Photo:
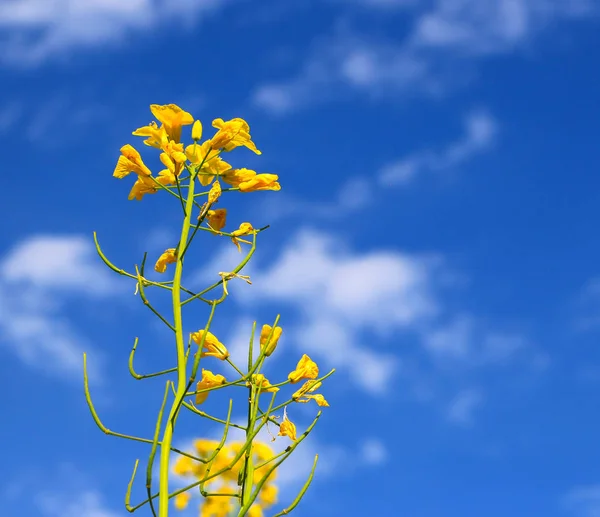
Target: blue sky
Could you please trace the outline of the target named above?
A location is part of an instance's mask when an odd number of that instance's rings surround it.
[[[94,425],[83,398],[81,355],[89,353],[94,400],[109,429],[150,437],[163,388],[162,382],[131,380],[126,365],[133,337],[140,336],[138,368],[149,372],[173,362],[169,335],[142,305],[129,282],[104,268],[93,249],[92,231],[97,231],[106,254],[121,267],[132,269],[146,250],[154,258],[173,243],[178,231],[178,207],[164,195],[148,196],[140,203],[126,201],[131,182],[111,177],[122,144],[135,144],[154,171],[159,161],[130,131],[151,121],[149,104],[177,103],[209,126],[213,118],[245,117],[262,156],[240,149],[231,155],[232,164],[278,174],[283,191],[231,196],[229,220],[271,226],[260,238],[258,250],[248,270],[254,284],[232,284],[230,301],[216,317],[215,332],[239,356],[254,320],[268,324],[280,313],[284,333],[269,372],[287,372],[305,352],[325,370],[338,368],[323,390],[331,405],[282,475],[282,507],[304,481],[315,453],[321,456],[315,482],[295,515],[405,515],[411,517],[597,517],[600,513],[599,405],[600,401],[600,248],[596,236],[600,196],[598,179],[600,5],[594,0],[168,0],[59,0],[6,0],[0,4],[0,129],[6,185],[0,192],[3,211],[0,239],[0,369],[5,387],[2,402],[0,494],[7,517],[113,517],[126,515],[122,501],[133,462],[147,453],[145,447],[104,436]],[[202,286],[240,258],[230,242],[202,235],[188,264],[189,283]],[[186,416],[175,443],[183,447],[199,435],[214,436],[219,430]],[[290,414],[300,428],[311,420],[316,408],[302,405]],[[185,316],[189,331],[203,326],[207,315],[199,307]],[[207,404],[219,412],[224,400],[215,395]],[[135,499],[144,498],[140,480]]]

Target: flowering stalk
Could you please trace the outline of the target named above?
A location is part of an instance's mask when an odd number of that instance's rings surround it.
[[[175,366],[154,373],[138,374],[133,366],[138,343],[135,337],[128,364],[131,375],[137,380],[175,374],[175,378],[167,381],[152,439],[113,432],[102,423],[92,403],[87,373],[87,359],[84,353],[84,384],[86,400],[96,424],[106,434],[151,445],[146,472],[147,499],[136,505],[131,505],[131,492],[139,463],[137,459],[124,497],[126,509],[131,513],[148,504],[154,517],[168,517],[170,499],[178,510],[189,504],[190,489],[198,487],[203,498],[202,515],[216,517],[247,516],[262,517],[263,510],[277,503],[276,469],[310,433],[321,414],[300,435],[286,413],[290,405],[314,400],[320,407],[329,406],[323,395],[314,393],[334,370],[319,378],[319,368],[306,354],[284,381],[272,385],[261,372],[264,361],[275,351],[282,332],[278,315],[273,325],[263,325],[260,334],[260,355],[253,361],[253,350],[256,321],[253,326],[249,346],[247,367],[245,373],[231,359],[228,349],[210,330],[216,308],[229,294],[227,284],[237,278],[251,284],[250,276],[239,274],[255,252],[257,234],[268,227],[256,229],[247,221],[233,231],[225,232],[227,209],[213,207],[225,192],[279,191],[281,187],[275,174],[260,174],[245,168],[236,169],[222,159],[222,154],[243,146],[261,155],[251,139],[248,125],[243,119],[213,120],[213,126],[219,130],[211,139],[201,143],[202,124],[176,105],[151,105],[151,111],[161,124],[155,122],[134,131],[134,135],[146,137],[145,144],[161,150],[160,159],[165,168],[154,177],[134,146],[124,145],[113,175],[120,179],[134,172],[137,177],[128,198],[138,200],[163,190],[177,199],[184,215],[177,245],[166,250],[157,260],[154,269],[163,274],[173,264],[173,280],[158,282],[145,278],[146,254],[134,275],[112,264],[100,248],[96,234],[94,239],[99,256],[112,271],[136,281],[136,290],[145,306],[175,334]],[[183,261],[199,230],[230,239],[240,252],[243,244],[250,245],[249,251],[233,271],[219,272],[220,280],[196,294],[183,285]],[[177,419],[182,409],[223,426],[221,441],[197,440],[194,454],[172,447]],[[248,395],[246,426],[231,422],[233,402],[230,398],[226,420],[198,409],[213,390],[246,388]],[[182,311],[184,306],[194,300],[210,305],[210,313],[204,328],[190,333],[186,348]],[[293,443],[279,454],[274,454],[269,446],[257,440],[258,433],[269,424],[279,428],[278,436],[288,437]],[[148,298],[149,287],[171,291],[172,321],[157,310]],[[199,367],[202,357],[227,363],[240,377],[228,381],[224,375]],[[169,493],[171,451],[179,455],[174,468],[175,475],[195,477],[195,482]],[[279,389],[306,379],[306,383],[284,403],[275,406],[276,395]],[[277,515],[285,514],[295,508],[311,482],[316,464],[316,458],[308,480],[294,501]],[[155,454],[160,446],[158,493],[153,493],[152,478]],[[192,144],[186,147],[180,142],[182,126],[192,124]],[[245,442],[227,442],[230,428],[244,430]],[[222,285],[223,293],[219,298],[207,299],[206,295]],[[271,394],[268,408],[260,408],[261,396],[264,392]],[[163,430],[163,418],[170,392],[174,395]],[[196,181],[210,190],[196,194]],[[197,208],[199,215],[196,223],[191,217]],[[205,196],[207,201],[201,206],[197,200]],[[283,420],[275,413],[283,408]],[[221,181],[231,186],[222,189]],[[158,515],[154,506],[158,498]],[[232,491],[231,483],[239,488]]]
[[[173,280],[172,295],[177,361],[177,385],[175,397],[169,415],[163,437],[161,449],[159,487],[159,517],[164,517],[168,516],[169,492],[168,481],[170,452],[176,416],[187,390],[185,347],[184,343],[181,298],[181,282],[183,267],[184,253],[178,254]],[[187,243],[194,199],[195,176],[193,172],[189,184],[185,207],[184,216],[179,243],[179,249]]]

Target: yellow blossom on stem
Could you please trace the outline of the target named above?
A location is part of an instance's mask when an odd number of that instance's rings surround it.
[[[194,445],[199,455],[203,457],[209,456],[215,450],[219,444],[219,442],[215,440],[199,439],[194,442]]]
[[[323,407],[329,407],[329,403],[326,400],[322,394],[318,394],[310,395],[312,394],[308,394],[304,396],[308,399],[314,399],[318,406]],[[299,402],[303,402],[301,401],[299,400]]]
[[[220,175],[231,169],[231,165],[220,158],[219,155],[220,151],[211,149],[210,141],[207,141],[202,144],[196,144],[188,145],[185,150],[185,154],[190,162],[195,165],[203,164],[199,170],[198,179],[203,186],[209,185],[213,180],[215,175]]]
[[[241,223],[239,228],[231,233],[231,239],[233,243],[237,246],[239,252],[241,252],[241,247],[238,241],[238,237],[252,234],[255,231],[251,224],[252,223],[245,222]]]
[[[250,507],[247,514],[248,517],[263,517],[264,514],[261,506],[257,504],[254,504],[250,506]]]
[[[138,202],[142,199],[145,194],[152,194],[156,193],[158,189],[156,185],[150,176],[145,176],[139,175],[130,192],[128,196],[128,200],[136,199]]]
[[[153,120],[149,125],[139,128],[132,133],[135,136],[142,136],[147,138],[144,142],[145,145],[161,149],[167,145],[168,141],[168,136],[164,126],[159,127]]]
[[[174,499],[174,505],[176,509],[181,510],[185,509],[188,505],[191,495],[187,492],[182,492],[184,493],[177,494]]]
[[[296,432],[296,428],[295,424],[288,419],[287,414],[284,408],[284,419],[280,425],[278,436],[285,436],[289,437],[293,441],[297,440]]]
[[[232,169],[222,174],[223,181],[234,187],[239,187],[240,183],[248,182],[258,174],[254,171],[246,168],[241,168],[239,169]]]
[[[220,496],[209,496],[205,498],[201,508],[200,515],[202,517],[227,517],[233,509],[233,505],[231,502],[231,498]]]
[[[260,344],[261,348],[266,348],[265,356],[270,356],[275,349],[282,333],[282,328],[277,325],[273,331],[270,342],[268,339],[270,335],[272,330],[272,326],[266,324],[261,328],[260,340]]]
[[[226,383],[226,380],[224,376],[219,374],[214,374],[208,370],[202,369],[202,380],[197,383],[196,387],[196,391],[215,387]],[[209,391],[204,391],[196,394],[196,404],[201,404],[208,398]]]
[[[207,352],[202,352],[201,357],[216,357],[217,359],[224,360],[229,357],[229,353],[226,347],[210,332],[206,332],[206,336],[204,339],[203,349],[207,350]],[[205,332],[204,330],[199,330],[199,331],[191,333],[191,337],[194,342],[199,345],[202,343],[202,338]]]
[[[121,155],[119,158],[113,174],[114,177],[121,179],[123,178],[132,172],[142,176],[151,176],[151,171],[143,162],[139,152],[129,144],[127,144],[120,148]]]
[[[213,183],[213,184],[209,192],[208,197],[208,203],[210,204],[214,204],[218,200],[221,195],[222,192],[220,184],[218,180]]]
[[[176,250],[175,248],[171,248],[166,250],[159,258],[156,263],[154,268],[157,272],[161,273],[165,272],[168,264],[174,263],[177,261]]]
[[[299,402],[302,397],[303,397],[308,393],[312,393],[318,389],[322,384],[321,382],[317,382],[313,380],[307,380],[292,396],[292,400]]]
[[[288,376],[288,380],[292,383],[296,383],[303,379],[314,379],[318,377],[319,370],[317,364],[313,361],[312,361],[308,355],[304,354],[299,361],[297,365],[295,370],[291,372]]]
[[[280,391],[278,387],[273,386],[263,374],[253,374],[251,378],[252,382],[255,386],[259,387],[261,392],[275,392]]]
[[[161,105],[153,104],[150,107],[152,113],[163,125],[169,139],[177,143],[180,141],[182,126],[192,124],[194,120],[191,114],[183,110],[178,106],[174,104]]]
[[[192,140],[196,141],[200,140],[202,136],[202,124],[200,120],[196,120],[193,124],[191,134]]]
[[[210,228],[218,232],[226,225],[226,220],[227,210],[223,208],[221,209],[209,210],[207,214],[207,221]]]
[[[249,124],[244,120],[240,118],[235,118],[225,122],[222,118],[218,118],[213,121],[213,126],[219,130],[210,141],[213,149],[223,149],[226,151],[230,151],[235,148],[241,146],[245,146],[257,154],[262,154],[251,140]]]
[[[278,490],[277,486],[266,482],[259,494],[259,498],[264,507],[269,507],[273,505],[277,502]]]
[[[274,174],[258,174],[249,180],[239,183],[239,188],[240,192],[247,192],[267,190],[278,191],[282,189],[278,181],[278,176]]]
[[[192,459],[186,456],[180,456],[173,467],[174,473],[181,476],[192,475],[194,472],[194,468],[195,466]]]

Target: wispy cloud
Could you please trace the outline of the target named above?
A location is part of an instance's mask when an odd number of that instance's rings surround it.
[[[31,465],[21,466],[22,471],[17,470],[11,479],[10,484],[0,489],[0,493],[3,497],[3,502],[9,509],[5,512],[9,515],[18,515],[11,512],[11,507],[23,508],[23,499],[27,499],[37,509],[36,514],[45,517],[121,517],[124,513],[113,510],[88,474],[70,463],[65,463],[56,468],[50,468],[46,465]]]
[[[449,322],[439,325],[432,325],[422,332],[423,345],[433,359],[448,364],[459,364],[464,367],[479,367],[492,364],[499,365],[512,363],[518,355],[525,355],[532,364],[537,364],[543,356],[520,334],[500,331],[492,329],[478,321],[474,316],[464,314],[453,316]]]
[[[593,277],[586,281],[584,286],[576,296],[573,304],[576,315],[574,319],[574,325],[577,331],[588,331],[592,329],[596,329],[600,324],[600,277]]]
[[[253,283],[252,287],[238,288],[234,283],[230,289],[246,306],[275,301],[293,305],[299,318],[297,325],[286,327],[286,339],[301,350],[325,361],[325,367],[334,366],[346,371],[358,386],[373,393],[383,393],[390,385],[390,380],[398,368],[398,360],[392,353],[374,349],[371,338],[366,342],[362,332],[386,335],[398,328],[409,328],[437,311],[436,302],[432,292],[431,276],[437,266],[436,257],[409,255],[390,251],[354,252],[338,238],[322,232],[306,229],[293,236],[281,254],[271,265],[249,271]],[[235,264],[235,257],[227,250],[215,262],[226,268]],[[244,335],[250,334],[248,325]]]
[[[587,19],[596,9],[592,0],[437,0],[424,6],[415,2],[409,30],[403,38],[386,40],[363,35],[345,27],[335,29],[332,35],[314,40],[311,51],[296,75],[284,80],[264,83],[255,90],[253,97],[254,103],[278,115],[309,104],[322,102],[340,97],[341,92],[348,90],[361,92],[373,97],[402,94],[406,97],[417,95],[439,96],[449,90],[466,84],[476,60],[488,56],[506,54],[527,46],[542,32],[556,23],[564,20]],[[384,16],[406,16],[407,2],[388,0],[356,0],[356,4],[369,5]]]
[[[591,485],[587,486],[575,487],[567,493],[563,499],[563,506],[575,517],[600,517],[600,485]]]
[[[481,316],[448,309],[444,302],[444,290],[451,286],[445,260],[436,254],[403,253],[396,250],[379,249],[368,251],[354,250],[341,237],[306,228],[289,237],[282,250],[269,264],[256,262],[243,273],[251,275],[252,287],[241,282],[232,282],[228,289],[247,315],[238,320],[224,337],[233,355],[241,360],[245,358],[252,322],[250,314],[263,304],[276,304],[291,309],[291,318],[286,317],[282,345],[286,350],[290,346],[315,358],[326,370],[333,366],[349,378],[354,388],[375,395],[383,395],[392,389],[396,379],[406,383],[419,399],[442,402],[445,407],[454,404],[451,421],[467,421],[467,414],[476,403],[462,400],[462,381],[479,381],[480,372],[514,367],[540,371],[547,362],[546,356],[523,334],[514,329],[505,331],[501,322],[489,322]],[[210,261],[207,270],[232,269],[240,257],[231,245]],[[401,348],[386,348],[387,338],[404,334],[412,345]],[[198,276],[205,280],[206,272]]]
[[[360,448],[360,455],[365,463],[371,465],[381,465],[387,462],[389,455],[387,448],[382,441],[376,438],[367,438]]]
[[[109,296],[119,291],[116,283],[96,257],[93,246],[89,240],[79,236],[40,235],[31,237],[14,246],[0,261],[0,342],[26,364],[49,374],[80,378],[83,349],[91,350],[93,346],[77,332],[64,310],[69,300],[74,297],[91,297],[95,298]],[[99,380],[99,371],[92,369],[91,373],[92,379]]]
[[[109,508],[106,504],[101,494],[92,488],[76,495],[53,492],[44,492],[36,496],[36,503],[43,516],[48,517],[119,517],[121,514]]]
[[[427,172],[442,171],[459,165],[490,148],[495,142],[498,132],[498,123],[487,111],[479,110],[468,114],[464,121],[464,135],[460,138],[438,151],[434,150],[426,150],[417,152],[384,166],[379,173],[379,182],[385,186],[407,184],[421,174]]]
[[[462,390],[450,403],[447,410],[447,416],[450,421],[456,424],[463,425],[472,425],[474,417],[474,412],[483,404],[484,400],[483,394],[477,389]]]
[[[87,0],[83,2],[76,0],[59,0],[51,2],[44,0],[10,0],[0,3],[0,36],[3,32],[3,52],[0,61],[14,65],[35,65],[50,58],[87,47],[89,48],[126,43],[137,32],[149,32],[162,25],[176,23],[181,26],[193,24],[197,20],[218,10],[232,0],[130,0],[126,2],[115,0]]]

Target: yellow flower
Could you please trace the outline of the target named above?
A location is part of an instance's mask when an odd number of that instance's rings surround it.
[[[196,120],[193,124],[191,134],[192,139],[196,141],[201,139],[202,133],[202,125],[200,121],[201,120]]]
[[[151,177],[139,175],[130,192],[127,199],[131,200],[135,199],[139,201],[142,199],[145,194],[152,194],[156,193],[158,189],[155,184]]]
[[[191,495],[187,492],[182,492],[184,493],[177,494],[174,499],[174,505],[177,510],[182,510],[186,508],[188,504],[191,497]]]
[[[158,127],[156,122],[152,121],[149,125],[137,129],[132,134],[136,136],[143,136],[148,138],[144,142],[145,145],[161,149],[167,145],[168,141],[168,136],[164,126]]]
[[[277,502],[278,490],[277,486],[269,483],[265,483],[262,488],[259,494],[259,498],[262,503],[265,507],[269,507],[273,505]]]
[[[220,175],[231,169],[231,165],[220,158],[218,150],[212,150],[210,141],[207,141],[202,144],[193,144],[186,147],[185,153],[189,161],[193,164],[197,165],[202,164],[199,171],[198,178],[203,187],[209,185],[213,180],[215,175]]]
[[[260,388],[260,392],[275,392],[279,391],[279,388],[271,385],[271,383],[265,377],[263,374],[253,374],[251,378],[252,378],[252,383]]]
[[[218,118],[213,121],[213,126],[219,130],[211,140],[211,145],[213,149],[223,149],[226,151],[230,151],[236,147],[240,146],[244,146],[250,149],[257,154],[262,154],[251,140],[249,124],[241,118],[235,118],[228,121]]]
[[[277,181],[279,176],[272,174],[259,174],[246,181],[244,181],[239,184],[239,188],[240,192],[248,192],[266,190],[278,191],[281,190],[281,186]]]
[[[230,498],[222,496],[209,496],[205,498],[201,507],[200,516],[203,517],[227,517],[233,509],[233,506]]]
[[[209,371],[202,368],[202,380],[197,383],[196,387],[196,391],[215,387],[226,383],[226,380],[224,376],[219,374],[216,375]],[[207,399],[209,391],[204,392],[196,394],[196,404],[201,404]]]
[[[319,370],[317,364],[313,361],[312,361],[308,355],[304,354],[298,363],[295,370],[291,372],[288,376],[288,380],[292,383],[296,383],[303,379],[314,379],[318,377]]]
[[[200,439],[195,441],[194,445],[199,455],[203,457],[206,457],[213,453],[219,444],[219,442],[215,440]]]
[[[273,457],[274,456],[274,452],[269,445],[263,442],[253,442],[252,448],[254,453],[255,453],[260,461],[263,462]]]
[[[265,356],[270,356],[275,349],[282,333],[282,327],[276,326],[271,337],[271,340],[267,343],[270,333],[271,335],[272,327],[266,323],[262,328],[260,336],[260,344],[261,348],[266,348]]]
[[[329,407],[329,403],[327,402],[322,394],[318,394],[310,395],[311,394],[304,396],[308,399],[314,399],[318,406],[323,407]]]
[[[322,382],[316,382],[313,380],[308,380],[292,395],[292,399],[297,402],[308,393],[312,393],[322,386]]]
[[[176,250],[175,248],[171,248],[167,250],[160,256],[155,265],[155,271],[161,273],[165,272],[168,264],[175,263],[177,260],[176,253],[175,255]]]
[[[231,239],[233,243],[237,246],[239,252],[241,252],[241,247],[238,241],[237,237],[243,236],[251,234],[255,231],[250,223],[245,222],[240,225],[239,229],[231,233]]]
[[[178,152],[168,154],[170,153],[162,152],[159,157],[162,163],[167,167],[167,171],[169,172],[171,177],[179,176],[182,169],[182,163],[185,162],[185,156],[182,152],[180,156]],[[181,161],[181,155],[183,156],[183,161]]]
[[[186,456],[180,456],[177,460],[173,468],[173,472],[178,475],[182,476],[186,476],[194,474],[194,468],[195,466],[192,459]]]
[[[166,186],[174,184],[176,180],[175,174],[168,169],[163,169],[165,170],[160,171],[156,181],[162,185]],[[156,186],[155,191],[159,189]]]
[[[297,402],[306,403],[314,399],[318,406],[323,407],[329,407],[329,403],[328,403],[322,394],[313,394],[317,389],[321,387],[322,382],[317,382],[310,380],[305,382],[303,386],[292,395],[292,399]]]
[[[177,143],[180,141],[182,126],[192,124],[194,120],[191,114],[183,110],[178,106],[174,104],[162,105],[153,104],[150,107],[152,114],[162,123],[167,134],[171,140]]]
[[[254,504],[250,506],[250,507],[247,514],[248,517],[263,517],[263,511],[261,506],[257,504]]]
[[[131,171],[141,176],[151,176],[151,172],[145,164],[144,164],[138,151],[129,144],[127,144],[120,148],[121,155],[118,160],[118,162],[113,173],[114,177],[121,179],[128,175]]]
[[[227,209],[221,209],[209,210],[207,214],[207,221],[209,226],[214,230],[218,232],[226,225],[226,221]]]
[[[218,150],[213,150],[210,145],[210,141],[206,141],[205,143],[199,144],[194,143],[189,145],[185,148],[185,153],[187,158],[191,163],[196,165],[213,159],[219,155]]]
[[[284,408],[284,419],[280,425],[278,436],[285,436],[289,437],[293,441],[297,440],[296,432],[296,428],[295,424],[288,419],[286,412]]]
[[[226,347],[210,332],[206,332],[203,349],[207,349],[207,352],[202,352],[201,357],[206,357],[210,356],[215,357],[221,360],[225,360],[229,357],[229,353]],[[205,332],[204,330],[199,330],[199,331],[191,333],[191,337],[194,342],[199,345],[201,344],[203,336]]]
[[[232,169],[222,174],[223,181],[229,184],[234,187],[239,187],[240,183],[248,182],[258,174],[254,171],[249,169],[243,168],[238,169]]]
[[[222,192],[220,184],[218,180],[216,180],[213,184],[209,192],[208,197],[208,203],[210,204],[214,204],[219,198]]]

